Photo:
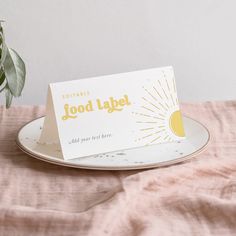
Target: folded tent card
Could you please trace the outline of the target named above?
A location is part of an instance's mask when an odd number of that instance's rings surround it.
[[[185,138],[181,114],[179,106],[173,69],[172,67],[164,67],[131,72],[84,79],[49,84],[46,109],[46,115],[40,139],[40,143],[44,145],[49,145],[53,143],[59,143],[61,147],[63,158],[67,160],[101,153],[140,147],[147,145],[156,145],[165,142],[179,141]]]

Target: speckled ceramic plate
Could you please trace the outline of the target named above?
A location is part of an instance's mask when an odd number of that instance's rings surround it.
[[[197,155],[205,148],[209,141],[210,136],[208,129],[198,122],[190,118],[184,117],[183,119],[185,128],[186,138],[185,140],[176,142],[154,145],[145,147],[106,153],[69,160],[64,160],[59,145],[41,145],[38,143],[44,119],[44,117],[34,120],[27,124],[18,131],[17,143],[20,149],[32,157],[48,162],[59,165],[77,168],[108,170],[116,170],[143,169],[164,166],[184,161]]]

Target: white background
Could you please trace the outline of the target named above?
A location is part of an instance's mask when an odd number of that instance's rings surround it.
[[[41,104],[45,103],[48,82],[52,82],[77,79],[93,76],[109,74],[162,66],[172,65],[175,70],[177,85],[180,100],[187,101],[220,100],[235,99],[236,79],[236,1],[232,0],[181,0],[177,1],[163,0],[67,0],[0,0],[0,18],[6,20],[4,24],[7,41],[9,46],[17,50],[27,64],[27,82],[21,98],[14,100],[14,104]]]

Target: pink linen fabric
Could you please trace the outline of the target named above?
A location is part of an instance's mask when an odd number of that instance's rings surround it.
[[[236,101],[189,103],[182,104],[183,113],[202,122],[209,128],[211,135],[211,140],[208,147],[205,151],[189,161],[167,167],[138,171],[97,171],[76,169],[58,166],[40,161],[28,156],[18,149],[15,143],[17,131],[23,124],[37,117],[44,115],[45,109],[41,106],[16,106],[8,110],[0,107],[0,236],[57,235],[85,235],[98,236],[102,235],[123,236],[182,236],[194,235],[199,236],[208,235],[221,236],[236,235]]]

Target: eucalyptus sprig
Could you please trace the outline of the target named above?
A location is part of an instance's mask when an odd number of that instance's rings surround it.
[[[1,22],[2,23],[4,21],[0,21],[0,93],[4,91],[5,91],[6,104],[6,108],[9,108],[11,106],[12,98],[14,97],[18,97],[20,96],[24,86],[25,82],[26,72],[25,65],[23,61],[16,51],[11,48],[8,48],[5,41],[4,33]]]

